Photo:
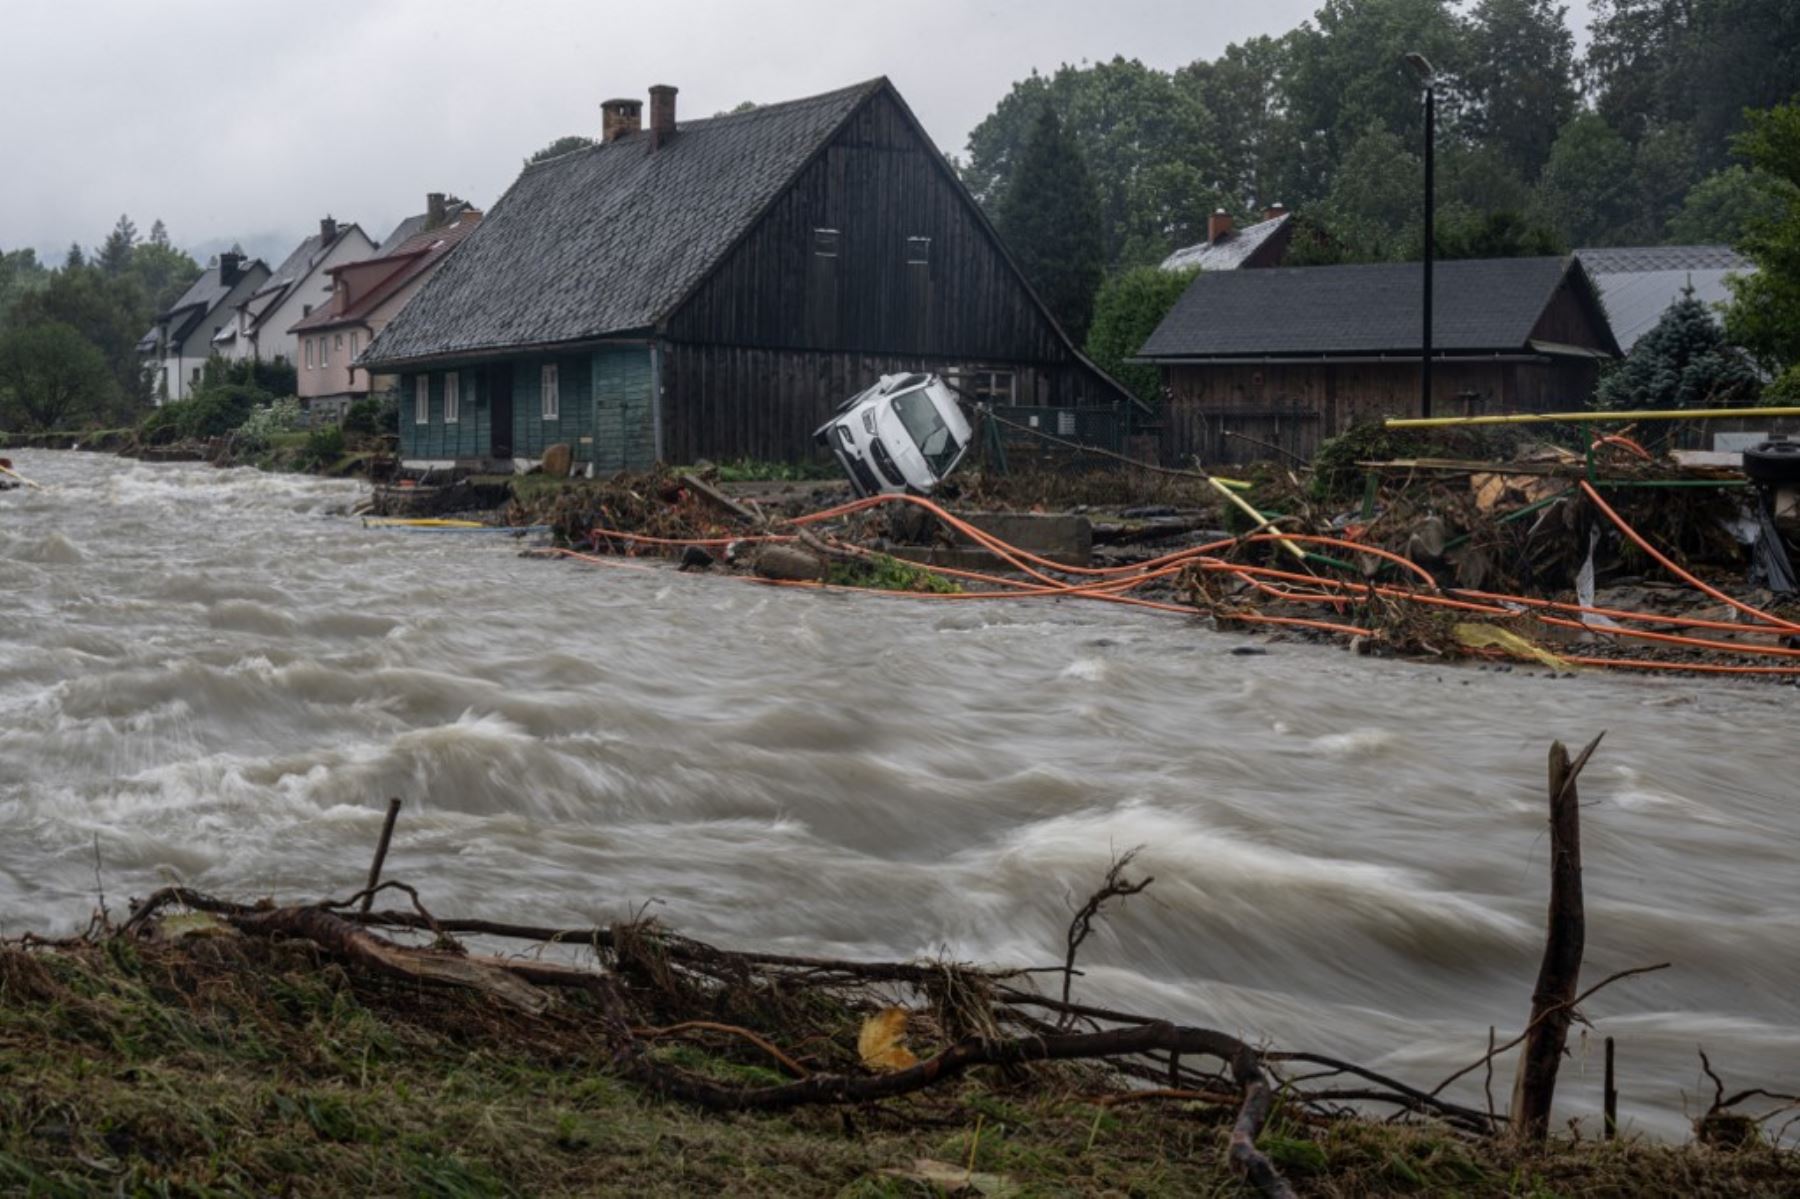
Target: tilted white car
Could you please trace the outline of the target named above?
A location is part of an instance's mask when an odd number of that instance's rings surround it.
[[[906,493],[927,494],[956,467],[970,446],[971,426],[950,386],[934,374],[898,374],[885,376],[841,405],[835,418],[815,432],[816,440],[834,451],[858,496]]]

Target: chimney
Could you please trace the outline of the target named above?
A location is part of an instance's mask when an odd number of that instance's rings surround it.
[[[230,286],[236,283],[241,275],[242,254],[235,252],[224,252],[219,255],[219,272],[221,284],[225,286]]]
[[[1264,209],[1264,220],[1274,220],[1287,215],[1289,210],[1283,203],[1276,201]]]
[[[447,217],[446,198],[445,193],[428,193],[425,229],[430,230],[441,227],[446,221]]]
[[[1221,207],[1209,216],[1208,223],[1208,242],[1216,242],[1227,236],[1232,232],[1233,220],[1230,214]]]
[[[652,85],[650,89],[650,117],[651,151],[657,150],[676,133],[676,100],[677,88],[669,85]]]
[[[320,220],[320,234],[323,241],[328,243],[337,235],[338,227],[333,217],[328,216]]]
[[[622,136],[639,132],[641,128],[642,101],[629,98],[617,98],[605,101],[601,105],[603,120],[602,141],[609,144]]]

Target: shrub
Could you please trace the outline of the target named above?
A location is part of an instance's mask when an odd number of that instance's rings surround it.
[[[302,461],[315,468],[331,465],[345,454],[345,437],[342,428],[336,425],[328,425],[312,431],[302,452]]]
[[[297,398],[291,396],[277,400],[270,404],[256,408],[237,430],[238,439],[248,446],[267,447],[272,434],[298,431],[305,426],[305,415]]]
[[[203,439],[226,435],[241,426],[258,407],[272,403],[274,397],[251,384],[227,382],[206,386],[187,399],[168,403],[152,412],[139,427],[140,440],[153,444],[179,439]]]
[[[1087,354],[1104,370],[1123,383],[1143,401],[1160,409],[1161,383],[1159,367],[1148,365],[1129,365],[1125,360],[1135,355],[1191,283],[1197,271],[1172,272],[1156,267],[1140,267],[1109,278],[1095,298],[1092,324],[1086,347]]]

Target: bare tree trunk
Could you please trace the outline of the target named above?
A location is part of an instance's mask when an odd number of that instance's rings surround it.
[[[1584,948],[1585,928],[1581,873],[1577,777],[1601,739],[1597,736],[1571,764],[1565,745],[1554,741],[1549,754],[1551,888],[1545,949],[1532,1000],[1531,1016],[1521,1053],[1510,1109],[1512,1128],[1521,1139],[1540,1144],[1546,1137],[1558,1070],[1572,1019]]]

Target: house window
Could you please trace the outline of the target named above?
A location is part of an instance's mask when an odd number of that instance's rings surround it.
[[[318,339],[319,355],[319,364],[321,368],[328,367],[330,360],[330,349],[328,339],[322,336]]]
[[[819,227],[813,230],[813,251],[815,256],[825,258],[838,258],[841,235],[839,229]]]
[[[460,397],[460,375],[456,372],[451,372],[444,375],[443,394],[444,423],[456,423],[459,419]]]
[[[998,406],[1013,406],[1016,402],[1016,377],[1012,371],[964,370],[953,373],[951,380],[964,397],[977,403]]]
[[[308,338],[305,342],[305,367],[311,370],[314,366],[314,339]]]
[[[415,423],[422,425],[429,423],[429,375],[421,374],[415,377]]]
[[[560,408],[558,365],[554,364],[545,364],[541,370],[542,420],[559,420]]]
[[[913,265],[928,265],[930,260],[930,253],[931,237],[907,237],[906,244],[906,263]]]
[[[350,357],[352,361],[357,357],[359,350],[359,337],[358,332],[353,330],[350,334]]]
[[[342,333],[335,334],[335,340],[334,348],[340,350],[343,348],[344,341]]]

